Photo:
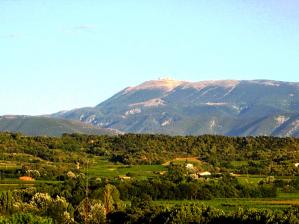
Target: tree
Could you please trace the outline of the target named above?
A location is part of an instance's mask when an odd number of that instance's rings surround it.
[[[71,210],[71,205],[67,202],[65,198],[57,196],[56,198],[52,200],[52,202],[49,206],[47,213],[48,216],[53,218],[53,219],[57,224],[64,223],[73,223],[74,221],[72,217],[73,213],[72,215],[68,210]]]
[[[188,171],[185,165],[175,164],[171,162],[169,166],[167,167],[168,169],[168,171],[165,177],[167,179],[175,183],[180,183],[185,181],[187,177],[188,173]]]
[[[2,219],[1,217],[0,220],[0,224],[53,224],[53,223],[52,219],[45,217],[41,217],[27,213],[16,213],[10,217]]]
[[[11,191],[5,191],[7,192],[2,192],[0,196],[0,209],[2,212],[3,213],[10,213],[12,211],[14,202],[13,196]]]
[[[83,199],[77,208],[77,216],[76,214],[77,221],[82,222],[86,224],[102,224],[106,223],[106,211],[104,205],[98,200],[92,200],[88,198]]]
[[[108,184],[107,184],[104,189],[102,199],[105,210],[107,214],[117,209],[119,210],[123,207],[122,202],[120,199],[120,194],[118,190],[114,185]]]

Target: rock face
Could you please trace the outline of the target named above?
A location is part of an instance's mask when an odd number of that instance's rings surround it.
[[[146,82],[134,87],[128,87],[95,107],[78,109],[61,113],[53,114],[52,117],[76,120],[91,124],[98,127],[107,128],[111,128],[126,132],[141,133],[159,133],[175,135],[188,135],[215,134],[239,136],[250,135],[299,136],[299,83],[295,83],[265,80],[258,80],[244,81],[230,80],[189,82],[167,79],[161,79]]]

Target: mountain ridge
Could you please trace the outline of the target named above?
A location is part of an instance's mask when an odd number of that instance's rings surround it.
[[[297,124],[297,118],[299,106],[299,82],[287,82],[271,80],[212,80],[196,82],[190,82],[170,79],[153,80],[147,81],[139,85],[126,88],[117,93],[110,98],[94,107],[87,107],[73,110],[59,114],[53,114],[52,117],[76,120],[91,124],[98,127],[107,128],[114,128],[124,132],[143,133],[157,133],[175,135],[191,135],[210,134],[233,135],[266,135],[289,136],[298,135],[299,124]],[[283,119],[288,116],[289,120]]]

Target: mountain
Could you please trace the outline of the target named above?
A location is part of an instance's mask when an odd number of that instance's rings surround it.
[[[76,133],[87,134],[104,135],[102,134],[113,135],[121,133],[115,130],[96,127],[92,125],[88,124],[82,122],[59,119],[44,117],[20,116],[0,116],[0,132],[18,132],[22,133],[26,135],[35,136],[59,136],[65,133]]]
[[[234,136],[255,135],[299,136],[299,83],[286,82],[267,80],[251,80],[247,81],[229,80],[212,81],[190,82],[167,79],[158,80],[148,81],[134,87],[128,87],[97,106],[66,111],[52,115],[52,117],[81,121],[98,127],[119,129],[124,132],[143,133],[159,133],[175,135],[190,135],[211,134],[230,135]]]

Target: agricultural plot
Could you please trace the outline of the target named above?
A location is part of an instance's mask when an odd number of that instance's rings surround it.
[[[158,173],[166,170],[166,167],[162,165],[128,165],[113,163],[108,161],[107,158],[103,157],[95,157],[89,166],[83,168],[83,172],[88,174],[91,177],[103,177],[110,178],[122,176],[126,176],[138,179],[142,179],[155,176]]]
[[[239,208],[260,208],[279,209],[283,209],[290,208],[295,206],[299,206],[299,192],[295,193],[279,193],[277,197],[273,198],[215,198],[211,200],[192,201],[188,200],[172,201],[157,201],[154,203],[168,206],[172,206],[182,204],[190,204],[195,202],[199,202],[205,205],[210,206],[221,209],[225,211],[231,211],[235,210]]]
[[[231,211],[235,210],[239,208],[261,208],[278,209],[282,209],[289,208],[293,206],[298,206],[299,204],[299,200],[291,200],[293,201],[285,200],[279,200],[271,199],[267,200],[261,199],[242,199],[236,198],[238,199],[215,199],[208,201],[192,201],[188,200],[184,201],[157,201],[154,203],[159,204],[172,206],[180,204],[190,204],[195,202],[199,202],[203,204],[203,205],[210,206],[221,209],[225,211]]]

